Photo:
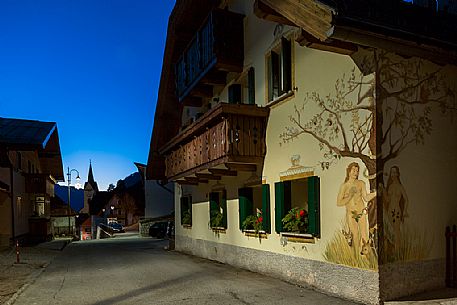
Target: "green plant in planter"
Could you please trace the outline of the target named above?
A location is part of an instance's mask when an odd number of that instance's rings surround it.
[[[189,211],[184,211],[183,214],[183,218],[182,216],[181,223],[184,225],[191,225],[192,219],[192,217]]]
[[[242,229],[245,230],[255,230],[256,233],[263,229],[263,222],[262,211],[258,209],[256,215],[250,215],[246,217],[242,224]]]
[[[219,210],[212,210],[210,213],[210,227],[212,228],[223,227],[223,213]]]
[[[302,233],[306,233],[307,232],[308,224],[308,216],[307,212],[304,208],[300,208],[296,207],[292,209],[291,209],[282,220],[283,226],[284,231],[287,232]]]

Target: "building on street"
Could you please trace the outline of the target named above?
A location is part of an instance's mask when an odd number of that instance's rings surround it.
[[[63,170],[57,126],[55,122],[46,122],[18,119],[0,118],[0,245],[7,245],[16,240],[31,242],[38,242],[43,241],[51,237],[51,225],[50,220],[51,214],[50,201],[54,194],[54,185],[59,181],[63,181]]]
[[[457,130],[456,126],[457,64],[456,8],[453,4],[430,6],[430,2],[422,3],[399,1],[285,1],[281,0],[231,1],[178,1],[170,17],[147,169],[147,181],[174,184],[174,198],[161,200],[148,199],[147,205],[166,206],[174,202],[177,250],[268,274],[362,303],[373,304],[444,286],[445,274],[445,226],[457,223],[457,212],[452,191],[456,175]]]

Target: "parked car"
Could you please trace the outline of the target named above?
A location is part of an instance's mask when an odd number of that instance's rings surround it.
[[[168,235],[167,234],[168,224],[170,222],[166,221],[159,221],[161,222],[156,222],[152,225],[150,226],[149,231],[149,235],[152,237],[163,238]]]
[[[112,222],[108,224],[108,227],[113,228],[111,229],[115,232],[113,233],[124,233],[125,231],[122,225],[116,222]]]

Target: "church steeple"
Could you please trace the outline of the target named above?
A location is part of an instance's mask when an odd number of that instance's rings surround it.
[[[93,186],[95,182],[93,175],[92,167],[91,163],[91,159],[90,161],[89,169],[88,178],[88,182]]]
[[[85,184],[84,189],[86,190],[88,185],[89,187],[96,192],[100,191],[98,189],[97,181],[96,183],[94,177],[92,168],[91,159],[90,162],[88,174],[88,179],[86,183]]]
[[[99,192],[97,183],[94,179],[92,167],[91,160],[90,161],[88,175],[88,179],[86,183],[85,181],[84,188],[84,206],[82,210],[80,211],[83,213],[90,213],[90,202],[97,193]]]

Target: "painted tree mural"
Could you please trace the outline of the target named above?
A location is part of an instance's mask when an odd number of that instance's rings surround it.
[[[382,171],[376,173],[376,168],[383,169],[386,162],[397,157],[410,143],[423,144],[427,136],[431,133],[433,125],[430,115],[434,106],[444,115],[452,117],[455,113],[455,88],[451,88],[441,72],[443,67],[433,65],[423,60],[415,58],[407,59],[384,51],[374,50],[354,59],[360,70],[354,68],[348,75],[344,75],[335,82],[335,91],[324,96],[316,92],[307,92],[304,103],[300,106],[294,105],[294,113],[289,116],[291,123],[279,137],[284,144],[301,136],[308,135],[315,139],[323,152],[322,169],[326,169],[342,157],[358,158],[366,167],[371,189],[376,189],[376,178]],[[312,102],[319,109],[310,118],[306,116],[313,107],[309,107]],[[375,213],[370,218],[370,227],[375,225]]]

